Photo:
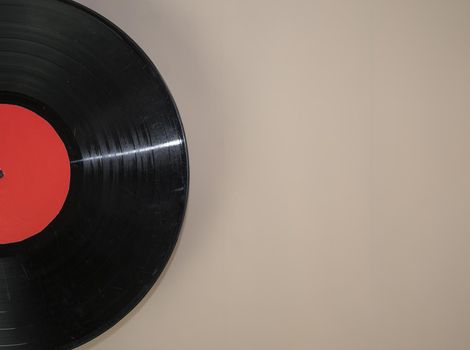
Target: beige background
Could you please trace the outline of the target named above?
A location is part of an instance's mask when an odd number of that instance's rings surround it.
[[[102,13],[134,37],[156,63],[173,92],[184,119],[191,153],[192,181],[190,205],[180,244],[164,277],[138,309],[107,334],[83,348],[90,350],[184,350],[294,349],[299,350],[468,350],[470,346],[470,138],[470,2],[465,0],[395,0],[383,1],[323,0],[81,0],[86,5]]]

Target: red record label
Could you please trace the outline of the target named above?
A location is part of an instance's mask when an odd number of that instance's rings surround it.
[[[44,119],[35,113],[25,108],[8,104],[0,104],[0,244],[16,243],[29,238],[43,231],[59,214],[65,202],[70,187],[70,161],[64,143],[51,125]]]

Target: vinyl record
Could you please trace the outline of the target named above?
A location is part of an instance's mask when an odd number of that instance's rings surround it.
[[[186,143],[181,122],[171,95],[154,65],[129,37],[104,18],[72,1],[48,0],[0,0],[0,349],[70,349],[89,341],[114,325],[132,309],[148,292],[164,269],[176,244],[187,202],[189,176]]]

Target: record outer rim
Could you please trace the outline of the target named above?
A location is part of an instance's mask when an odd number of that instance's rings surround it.
[[[184,144],[185,172],[186,180],[184,198],[180,220],[178,224],[172,246],[169,247],[167,256],[165,256],[165,262],[160,273],[155,275],[153,279],[146,285],[142,289],[128,304],[124,305],[121,311],[116,314],[116,316],[90,332],[88,334],[66,344],[61,345],[58,349],[64,350],[77,348],[88,343],[104,334],[115,326],[134,310],[143,300],[153,288],[161,276],[164,275],[166,270],[178,244],[187,210],[189,197],[190,175],[190,164],[187,140],[180,114],[172,94],[167,84],[158,70],[155,64],[144,51],[126,32],[104,16],[82,4],[72,0],[55,0],[55,1],[69,5],[94,17],[121,37],[148,65],[152,72],[161,82],[164,86],[175,112],[181,132],[181,137]]]

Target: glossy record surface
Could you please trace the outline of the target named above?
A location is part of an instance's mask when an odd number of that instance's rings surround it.
[[[176,242],[182,224],[188,193],[188,164],[185,140],[181,123],[171,96],[157,71],[142,51],[121,32],[107,21],[81,6],[68,1],[42,0],[0,0],[0,102],[21,105],[38,113],[52,125],[64,141],[71,160],[71,189],[64,208],[55,221],[39,235],[18,244],[0,246],[0,349],[69,349],[90,340],[112,326],[135,306],[150,289],[166,265]],[[32,150],[31,157],[48,157]]]

